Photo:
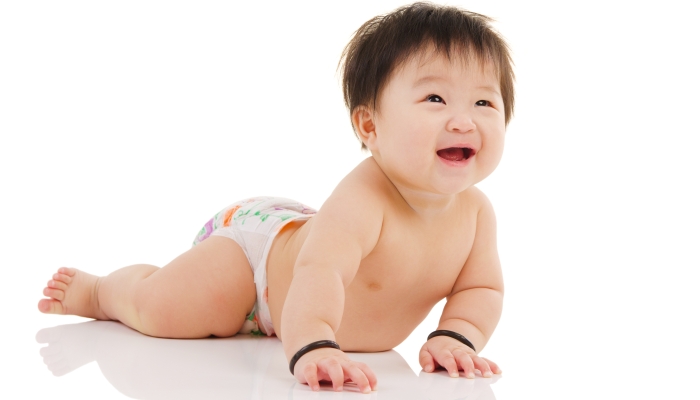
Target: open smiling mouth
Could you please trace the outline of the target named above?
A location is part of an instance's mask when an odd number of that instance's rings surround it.
[[[470,148],[451,147],[451,148],[442,149],[437,151],[437,155],[442,158],[449,161],[463,161],[468,159],[474,154],[474,150]]]

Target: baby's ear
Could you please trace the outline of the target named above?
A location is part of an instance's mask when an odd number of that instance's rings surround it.
[[[352,122],[356,133],[360,139],[370,151],[374,150],[376,138],[376,133],[374,119],[374,113],[367,106],[357,106],[352,114]]]

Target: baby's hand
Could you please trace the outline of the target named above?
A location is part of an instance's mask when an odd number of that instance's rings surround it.
[[[322,348],[311,351],[300,358],[294,367],[294,375],[300,383],[306,383],[315,391],[320,390],[319,381],[331,381],[335,391],[342,391],[344,382],[353,381],[362,393],[368,393],[372,390],[376,390],[377,384],[376,376],[366,364],[352,361],[343,351],[332,348]]]
[[[481,371],[482,377],[491,377],[493,373],[500,374],[501,370],[495,363],[485,358],[479,357],[475,351],[455,339],[445,336],[437,336],[428,340],[421,349],[419,355],[419,362],[425,372],[433,372],[436,367],[436,363],[445,368],[451,377],[459,377],[459,370],[463,370],[468,378],[475,378],[474,373],[475,369]]]

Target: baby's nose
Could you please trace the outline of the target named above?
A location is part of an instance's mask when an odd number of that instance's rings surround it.
[[[475,129],[475,125],[470,115],[466,113],[461,113],[452,117],[448,123],[447,128],[448,131],[458,133],[465,133]]]

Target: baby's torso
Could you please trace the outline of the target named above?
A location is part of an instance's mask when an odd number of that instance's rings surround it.
[[[381,234],[375,248],[361,262],[356,276],[346,290],[346,299],[342,321],[335,339],[345,351],[380,351],[390,349],[401,343],[426,316],[435,304],[449,294],[469,254],[474,239],[478,208],[470,199],[470,193],[464,193],[453,210],[428,222],[419,220],[404,209],[390,209],[384,216]],[[275,331],[279,334],[282,309],[291,281],[295,260],[314,222],[312,217],[309,221],[291,222],[275,239],[268,260],[268,303]]]

